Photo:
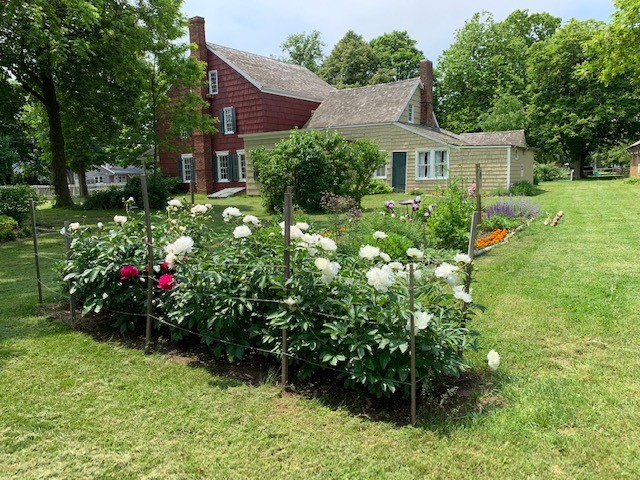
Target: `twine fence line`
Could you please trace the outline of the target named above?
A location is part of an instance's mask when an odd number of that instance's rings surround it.
[[[173,324],[153,315],[153,289],[151,279],[154,272],[154,249],[146,180],[146,174],[141,174],[141,181],[146,228],[146,237],[140,239],[147,247],[147,301],[145,349],[149,353],[151,345],[151,324],[153,319],[161,323],[187,332],[202,337],[203,335]],[[383,380],[403,385],[409,385],[411,389],[411,424],[416,425],[416,374],[414,312],[414,265],[409,263],[409,276],[410,346],[410,368],[411,382],[409,383],[388,379]],[[284,261],[285,297],[286,295],[286,282],[291,276],[290,256],[291,252],[290,226],[293,222],[292,195],[292,187],[287,187],[284,200]],[[282,346],[281,357],[282,361],[281,384],[284,392],[288,378],[288,358],[295,358],[299,361],[309,363],[318,367],[346,374],[350,372],[317,363],[291,355],[288,351],[287,340],[287,330],[285,326],[282,330]],[[476,194],[478,198],[476,209],[472,215],[469,239],[468,255],[473,260],[476,229],[481,216],[481,196],[482,174],[480,165],[476,163]],[[37,236],[38,231],[35,220],[35,206],[31,201],[31,209],[34,249],[34,257],[36,266],[40,304],[42,304],[42,296],[41,287],[44,285],[40,276]],[[218,338],[207,336],[207,338],[239,347],[270,354],[277,354],[277,352],[256,347],[237,344]],[[69,234],[69,222],[66,220],[64,228],[67,262],[71,254],[71,238]],[[72,327],[75,327],[76,302],[74,294],[69,293]],[[468,294],[471,281],[472,266],[467,267],[464,288]],[[344,321],[350,317],[341,317],[321,312],[312,312],[313,315],[320,315]],[[131,315],[143,315],[129,312],[111,312]],[[465,320],[464,314],[460,325],[464,327]],[[246,301],[260,301],[260,299],[242,299]],[[275,300],[261,299],[265,301],[283,303]],[[191,182],[191,191],[193,196],[193,182]],[[240,266],[252,266],[245,264],[236,264]],[[459,355],[463,354],[460,346]],[[69,279],[69,288],[71,291],[71,283]],[[111,309],[103,309],[109,313]]]

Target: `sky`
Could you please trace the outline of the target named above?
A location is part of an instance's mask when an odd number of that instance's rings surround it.
[[[350,29],[363,36],[366,41],[394,30],[406,30],[411,38],[417,40],[417,48],[435,63],[440,55],[454,40],[455,33],[474,13],[484,10],[492,13],[496,21],[501,21],[515,9],[528,9],[530,13],[547,12],[566,21],[573,17],[582,20],[590,18],[608,21],[614,9],[612,0],[522,0],[500,1],[446,0],[438,2],[415,0],[318,0],[311,2],[300,0],[184,0],[183,12],[187,17],[204,16],[207,41],[225,46],[266,56],[283,56],[279,47],[288,35],[316,30],[322,34],[325,55],[329,54],[333,47]]]

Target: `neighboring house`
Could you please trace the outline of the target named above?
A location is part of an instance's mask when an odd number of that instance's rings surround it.
[[[507,188],[513,183],[525,180],[533,183],[534,150],[527,147],[524,130],[500,132],[474,133],[458,135],[439,128],[433,109],[433,74],[431,61],[423,60],[420,66],[420,78],[358,88],[331,91],[305,125],[305,129],[335,130],[350,139],[365,138],[372,140],[387,154],[387,164],[375,172],[374,177],[383,179],[397,191],[408,192],[416,188],[430,192],[448,184],[452,178],[461,178],[470,183],[475,177],[475,163],[482,166],[484,189]],[[279,140],[288,136],[288,131],[275,133],[243,135],[246,152],[258,146],[272,147]],[[249,158],[247,194],[259,194]]]
[[[631,154],[630,167],[630,177],[640,177],[640,140],[625,149]]]
[[[304,67],[206,42],[203,17],[190,18],[190,41],[199,47],[191,53],[206,64],[207,84],[202,88],[201,95],[209,104],[208,113],[213,117],[219,117],[218,131],[215,135],[196,133],[182,141],[175,139],[174,143],[181,146],[172,152],[160,151],[160,167],[167,175],[178,176],[187,184],[195,174],[196,192],[210,194],[230,187],[245,188],[247,181],[246,149],[241,135],[277,131],[287,131],[304,126],[314,109],[335,89]],[[179,91],[170,90],[169,95],[179,95]]]
[[[140,175],[145,172],[142,168],[128,166],[124,167],[116,166],[108,164],[105,164],[86,172],[86,177],[87,185],[123,185],[127,183],[130,178]]]

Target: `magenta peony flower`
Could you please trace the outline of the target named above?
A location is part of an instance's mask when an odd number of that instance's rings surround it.
[[[170,290],[174,287],[175,283],[174,277],[170,274],[164,274],[160,276],[158,283],[158,288],[165,290]]]
[[[135,266],[129,265],[125,265],[120,269],[121,281],[125,281],[139,276],[140,272]]]

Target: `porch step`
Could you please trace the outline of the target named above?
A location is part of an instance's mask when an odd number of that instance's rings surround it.
[[[226,198],[235,195],[244,191],[247,187],[230,187],[213,193],[206,196],[209,198]]]

